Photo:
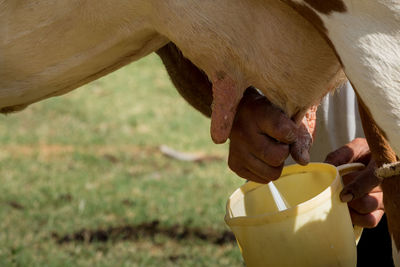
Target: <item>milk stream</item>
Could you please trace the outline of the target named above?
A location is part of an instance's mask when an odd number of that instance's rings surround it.
[[[283,196],[281,194],[272,181],[268,183],[269,189],[270,190],[275,203],[279,211],[282,211],[287,209],[291,207],[290,206]]]

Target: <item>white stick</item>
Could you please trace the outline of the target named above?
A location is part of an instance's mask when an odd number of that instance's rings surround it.
[[[291,206],[288,203],[280,193],[272,181],[268,183],[269,188],[271,192],[272,196],[279,211],[282,211],[287,209]]]

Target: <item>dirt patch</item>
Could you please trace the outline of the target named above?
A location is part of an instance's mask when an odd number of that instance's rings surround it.
[[[169,261],[174,262],[178,262],[180,260],[185,259],[188,257],[185,255],[172,255],[168,257]]]
[[[153,238],[157,235],[162,235],[178,241],[183,240],[197,239],[209,242],[218,245],[223,245],[229,243],[235,242],[235,236],[229,231],[219,231],[209,228],[197,228],[178,225],[170,226],[169,227],[160,225],[159,221],[155,220],[155,221],[143,223],[138,225],[132,225],[112,227],[104,229],[83,229],[77,232],[62,236],[57,233],[52,233],[52,237],[60,244],[75,242],[91,243],[94,242],[111,242],[131,240],[134,241],[144,237]]]
[[[25,208],[23,205],[15,201],[10,201],[6,203],[8,204],[8,205],[15,209],[20,210],[24,210]]]

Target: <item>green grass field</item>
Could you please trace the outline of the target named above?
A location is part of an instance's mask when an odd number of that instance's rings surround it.
[[[213,145],[209,135],[209,120],[190,107],[177,93],[171,84],[158,58],[152,55],[64,96],[50,99],[34,105],[19,113],[0,117],[0,266],[243,266],[240,253],[223,220],[227,198],[243,181],[228,170],[226,162],[227,145]],[[159,145],[166,145],[177,150],[202,153],[223,158],[200,163],[178,161],[164,156],[159,149]]]

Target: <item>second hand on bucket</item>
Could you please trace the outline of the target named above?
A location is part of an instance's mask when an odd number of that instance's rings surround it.
[[[282,211],[287,209],[291,207],[290,206],[283,196],[281,195],[279,191],[273,183],[272,181],[268,183],[268,185],[275,203],[279,211]]]

